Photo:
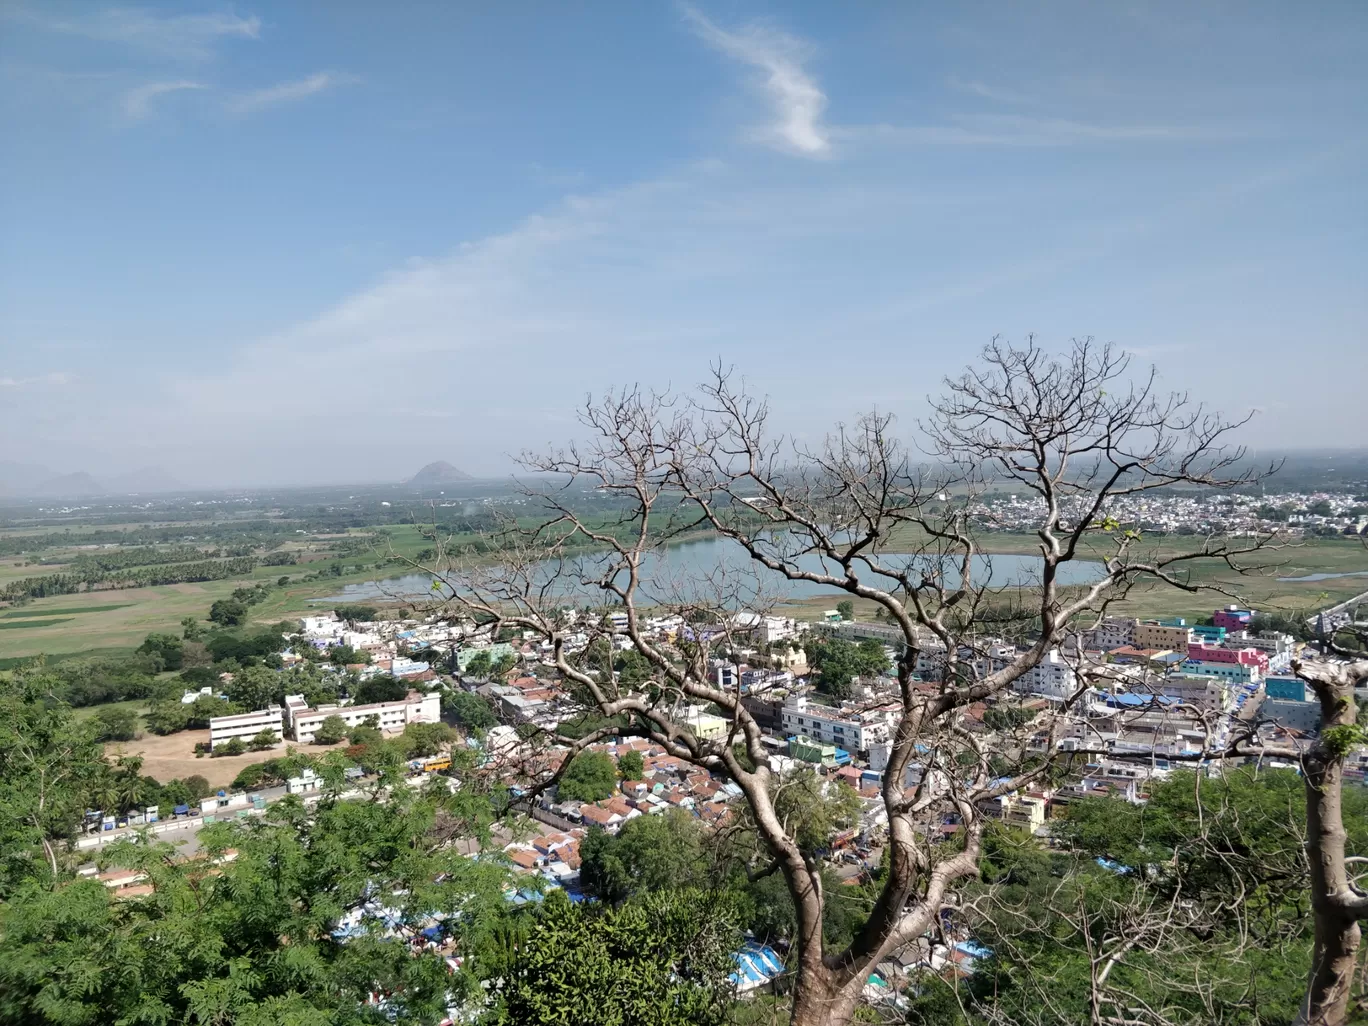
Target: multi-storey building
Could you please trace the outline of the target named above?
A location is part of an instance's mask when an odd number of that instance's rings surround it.
[[[1252,668],[1258,677],[1267,674],[1270,659],[1266,653],[1252,646],[1233,647],[1229,645],[1223,646],[1210,645],[1202,643],[1191,643],[1187,649],[1188,660],[1201,662],[1238,664]]]
[[[1137,623],[1134,629],[1133,647],[1143,650],[1185,651],[1191,640],[1191,629],[1181,620],[1148,620]]]
[[[235,738],[245,743],[265,730],[273,731],[278,741],[283,740],[283,714],[280,706],[270,705],[264,709],[253,712],[210,718],[210,740],[211,750],[215,750]]]
[[[1318,702],[1269,698],[1263,702],[1259,714],[1261,718],[1268,719],[1286,729],[1309,734],[1318,730],[1320,725],[1321,709]]]
[[[1187,659],[1182,662],[1180,668],[1182,673],[1190,676],[1209,677],[1236,684],[1254,684],[1261,678],[1257,667],[1234,662],[1214,661]]]
[[[1121,647],[1135,645],[1135,629],[1138,622],[1135,618],[1117,617],[1107,617],[1099,624],[1085,633],[1084,646],[1091,649],[1106,651]]]
[[[1223,713],[1229,711],[1233,703],[1233,687],[1229,681],[1213,676],[1191,676],[1183,675],[1167,677],[1157,682],[1154,687],[1165,696],[1174,698],[1201,709]]]
[[[889,738],[892,716],[891,709],[851,710],[822,705],[812,701],[805,695],[792,696],[785,702],[780,714],[783,731],[789,735],[805,735],[815,741],[837,745],[852,753],[867,751],[872,745]]]
[[[1051,650],[1045,654],[1041,662],[1013,682],[1013,690],[1019,693],[1040,695],[1059,700],[1069,697],[1078,687],[1078,678],[1073,666],[1066,661],[1058,650]]]
[[[302,743],[311,742],[324,720],[333,715],[340,716],[349,728],[358,726],[373,718],[379,728],[386,732],[400,732],[410,723],[435,723],[440,721],[440,695],[436,691],[426,695],[411,691],[406,698],[400,701],[357,705],[326,705],[311,709],[301,695],[287,696],[285,704],[285,717],[293,740]]]
[[[1218,627],[1223,627],[1232,632],[1247,630],[1256,611],[1239,607],[1234,605],[1230,605],[1222,609],[1213,612],[1213,624]]]
[[[1308,701],[1308,688],[1304,681],[1294,677],[1270,676],[1265,682],[1265,692],[1266,698],[1271,700],[1296,701],[1303,702]]]

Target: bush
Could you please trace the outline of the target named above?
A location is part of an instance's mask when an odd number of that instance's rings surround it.
[[[98,739],[102,741],[132,741],[137,735],[137,714],[127,709],[106,708],[99,711],[96,715],[98,730]]]
[[[153,705],[145,719],[147,727],[153,734],[166,735],[187,729],[189,723],[190,715],[188,707],[179,701],[169,700]]]
[[[262,751],[274,748],[279,743],[280,738],[277,732],[268,728],[264,728],[247,743],[252,751]]]
[[[315,733],[314,741],[319,744],[331,745],[339,742],[348,736],[348,729],[345,720],[339,715],[334,714],[325,718]]]
[[[245,603],[236,599],[225,599],[215,601],[211,607],[208,618],[212,621],[223,626],[239,626],[245,621],[248,610]]]
[[[245,753],[246,749],[246,745],[238,738],[232,738],[223,745],[216,748],[212,751],[212,755],[216,757],[223,756],[239,756]]]

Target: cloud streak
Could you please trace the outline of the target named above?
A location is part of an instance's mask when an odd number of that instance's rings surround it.
[[[775,120],[763,133],[764,139],[781,149],[807,157],[821,157],[830,154],[831,144],[828,131],[822,120],[828,98],[802,64],[811,51],[808,45],[788,34],[757,24],[732,32],[722,29],[691,5],[684,5],[682,11],[697,35],[719,52],[763,72],[763,88],[772,104]]]
[[[148,83],[124,93],[122,104],[124,112],[131,120],[142,120],[152,112],[153,100],[171,93],[188,90],[202,90],[208,88],[204,84],[187,80]]]
[[[6,375],[0,375],[0,388],[13,389],[22,389],[37,386],[62,386],[70,383],[72,377],[64,372],[52,372],[47,374],[27,377],[17,377]]]
[[[355,84],[361,80],[355,76],[330,72],[320,72],[301,79],[283,83],[242,94],[229,101],[227,107],[233,113],[243,114],[305,99],[340,86]]]
[[[258,17],[242,18],[232,14],[216,13],[175,15],[164,17],[145,10],[128,8],[110,8],[70,17],[57,17],[20,7],[7,10],[3,15],[54,32],[78,36],[96,41],[123,44],[166,56],[181,59],[203,60],[213,56],[213,45],[224,39],[259,39],[261,23]]]

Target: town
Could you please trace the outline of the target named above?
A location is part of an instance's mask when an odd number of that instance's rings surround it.
[[[589,832],[617,833],[636,818],[674,813],[694,818],[707,833],[725,830],[741,816],[740,788],[640,737],[614,736],[583,746],[574,757],[632,770],[610,773],[597,796],[550,784],[571,754],[556,732],[591,715],[556,670],[548,641],[508,636],[457,618],[351,621],[330,613],[305,617],[280,646],[285,666],[305,658],[303,651],[349,650],[365,660],[346,668],[362,677],[389,674],[412,690],[396,701],[308,706],[300,695],[274,706],[209,720],[211,748],[241,748],[244,739],[309,746],[329,718],[339,718],[345,730],[367,725],[393,737],[413,724],[439,723],[453,693],[474,694],[496,711],[499,724],[459,742],[479,749],[481,767],[516,794],[526,795],[525,812],[543,831],[509,840],[502,849],[513,872],[535,879],[527,895],[557,888],[582,901],[580,848]],[[989,748],[1080,752],[1066,781],[997,795],[979,807],[981,813],[1047,840],[1060,810],[1086,796],[1143,804],[1155,783],[1242,735],[1284,753],[1264,763],[1291,768],[1317,735],[1320,706],[1289,666],[1306,643],[1276,629],[1260,629],[1258,611],[1225,605],[1200,623],[1107,616],[1047,655],[1000,697],[967,706],[955,725]],[[764,731],[771,764],[780,777],[811,773],[820,788],[858,796],[858,815],[832,832],[821,850],[840,880],[856,881],[878,867],[888,822],[880,791],[901,709],[891,668],[902,653],[901,633],[889,624],[852,619],[847,605],[812,621],[743,612],[706,627],[669,614],[647,618],[640,629],[651,642],[669,648],[684,639],[726,639],[708,669],[717,687],[736,694]],[[952,933],[938,940],[926,938],[881,966],[865,997],[892,1006],[926,973],[968,974],[983,950],[974,936]],[[260,814],[268,804],[259,794],[220,792],[198,808],[148,809],[131,821],[104,817],[79,845],[88,848],[155,822],[157,831],[183,831],[224,816]],[[618,662],[633,649],[622,612],[563,609],[567,651],[584,655],[596,641]],[[763,989],[783,973],[783,954],[757,941],[739,952],[733,980],[742,995]],[[807,659],[829,646],[851,646],[881,668],[858,673],[835,689]],[[997,670],[1017,655],[1018,645],[984,636],[955,654],[969,675]],[[702,738],[735,737],[735,726],[719,708],[697,705],[675,710],[675,717]],[[944,674],[948,654],[928,636],[917,651],[914,680],[931,694]],[[316,798],[324,781],[307,769],[270,793],[270,801],[291,794]],[[449,753],[411,761],[412,785],[419,786],[452,766]],[[144,875],[115,870],[103,876],[115,893],[145,894]],[[1352,756],[1345,773],[1360,782],[1368,770],[1368,752]],[[915,762],[906,769],[909,787],[940,771]],[[947,838],[958,828],[954,815],[932,825]],[[1227,772],[1235,762],[1211,763],[1208,772]],[[367,772],[359,765],[347,772],[353,782]]]

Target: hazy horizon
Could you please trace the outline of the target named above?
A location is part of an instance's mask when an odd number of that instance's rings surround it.
[[[1342,447],[1367,439],[1362,170],[1368,12],[1359,4],[1156,4],[1124,9],[1077,3],[932,9],[703,3],[592,10],[424,7],[422,18],[386,6],[168,3],[146,8],[51,2],[0,7],[5,240],[0,245],[0,459],[105,479],[153,465],[193,487],[278,487],[398,481],[439,459],[486,479],[514,470],[504,455],[570,439],[583,393],[621,384],[689,388],[720,357],[773,402],[775,428],[809,441],[877,405],[910,428],[943,376],[959,371],[995,333],[1061,348],[1074,335],[1113,341],[1176,388],[1234,417],[1261,410],[1237,440],[1265,450]]]

